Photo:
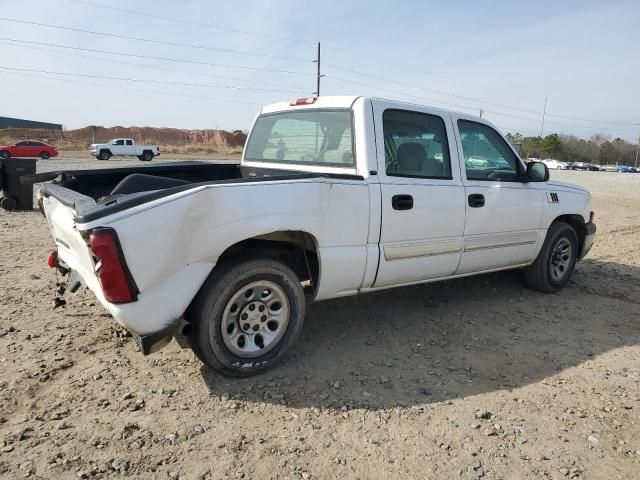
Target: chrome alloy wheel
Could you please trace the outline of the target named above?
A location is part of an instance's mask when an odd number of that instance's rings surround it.
[[[554,247],[550,261],[550,270],[551,276],[554,281],[561,281],[568,273],[571,265],[572,255],[572,247],[570,241],[566,238],[561,238]]]
[[[222,338],[226,347],[235,355],[246,358],[258,357],[266,353],[276,346],[286,331],[290,315],[290,308],[288,298],[282,289],[275,283],[264,280],[260,280],[243,286],[231,297],[224,310],[221,326]]]

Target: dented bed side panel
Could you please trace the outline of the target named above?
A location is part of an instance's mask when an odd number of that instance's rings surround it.
[[[369,211],[369,195],[367,182],[318,178],[304,180],[230,184],[216,184],[200,186],[88,224],[78,224],[78,230],[89,230],[98,226],[109,226],[116,230],[130,271],[140,291],[137,303],[105,305],[119,321],[136,333],[144,334],[160,330],[181,316],[212,270],[221,254],[236,243],[257,236],[279,231],[304,231],[313,236],[317,243],[320,266],[318,299],[355,294],[361,286],[366,263],[366,247],[370,216],[361,214]]]

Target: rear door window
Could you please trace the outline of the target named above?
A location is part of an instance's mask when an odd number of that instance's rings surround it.
[[[383,112],[383,124],[386,174],[390,176],[441,179],[452,179],[447,135],[444,121],[440,116],[418,112],[390,109]]]

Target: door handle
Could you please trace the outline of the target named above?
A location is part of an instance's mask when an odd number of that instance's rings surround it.
[[[405,194],[395,195],[392,198],[392,208],[396,210],[409,210],[413,208],[413,196]]]
[[[485,198],[483,194],[470,194],[468,197],[468,205],[473,208],[477,208],[482,207],[485,205]]]

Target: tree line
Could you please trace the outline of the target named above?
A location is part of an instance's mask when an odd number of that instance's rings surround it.
[[[595,134],[587,139],[580,138],[573,135],[551,134],[544,137],[537,136],[525,137],[519,133],[509,133],[505,136],[513,143],[521,143],[521,152],[524,157],[545,159],[551,158],[566,162],[584,162],[603,165],[614,164],[634,166],[635,162],[637,145],[628,142],[620,138],[611,139],[611,137],[603,134]]]

